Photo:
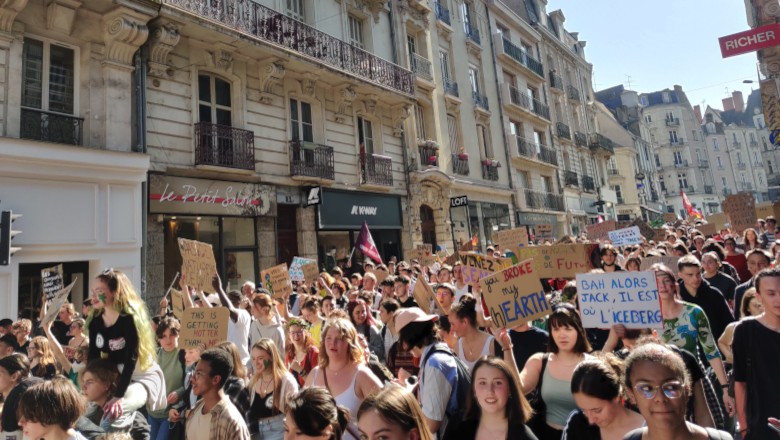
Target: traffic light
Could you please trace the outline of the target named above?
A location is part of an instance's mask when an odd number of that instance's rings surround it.
[[[14,237],[22,231],[14,231],[11,229],[13,221],[22,216],[20,213],[15,215],[10,211],[3,211],[0,215],[0,266],[8,266],[10,263],[10,257],[16,252],[22,248],[18,247],[11,247],[11,242]]]

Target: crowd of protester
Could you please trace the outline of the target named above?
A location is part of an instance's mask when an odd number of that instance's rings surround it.
[[[663,329],[584,329],[579,313],[576,282],[560,278],[540,281],[553,309],[547,318],[503,330],[491,324],[478,284],[465,283],[460,261],[448,266],[441,254],[432,266],[393,259],[386,265],[366,260],[362,267],[341,266],[322,273],[315,283],[294,282],[294,293],[278,298],[250,281],[228,293],[215,273],[210,295],[180,282],[185,309],[223,307],[229,311],[227,340],[213,347],[179,348],[181,325],[164,297],[154,317],[124,273],[109,268],[92,281],[91,295],[79,314],[70,303],[62,307],[55,322],[41,325],[47,307],[44,301],[39,321],[0,319],[0,352],[1,440],[78,440],[85,439],[194,440],[261,439],[476,440],[528,439],[555,440],[780,438],[780,382],[774,378],[780,355],[780,267],[776,268],[775,221],[771,216],[739,235],[723,230],[707,238],[692,225],[664,226],[665,240],[618,248],[608,242],[600,243],[601,267],[590,272],[639,271],[648,257],[678,256],[676,268],[658,263],[646,270],[655,271],[663,319]],[[412,291],[418,283],[429,283],[440,305],[417,303]],[[488,256],[507,256],[507,250],[487,248]],[[570,238],[574,242],[589,242],[583,236]]]

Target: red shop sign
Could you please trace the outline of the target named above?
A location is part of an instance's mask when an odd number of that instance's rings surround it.
[[[780,24],[776,23],[760,27],[743,32],[719,38],[719,42],[723,58],[725,58],[759,50],[765,48],[780,45]]]

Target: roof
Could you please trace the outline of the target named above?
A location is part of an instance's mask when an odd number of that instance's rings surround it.
[[[739,112],[733,109],[726,111],[717,111],[721,119],[726,126],[733,124],[737,126],[744,126],[753,127],[755,126],[753,118],[754,114],[754,108],[758,108],[762,112],[762,106],[760,92],[759,90],[753,90],[748,97],[747,102],[743,111]]]
[[[595,93],[595,97],[597,101],[603,104],[607,107],[613,109],[621,106],[622,104],[621,95],[625,90],[623,85],[621,84]]]
[[[667,90],[653,92],[641,95],[642,96],[647,98],[648,103],[645,107],[651,107],[657,105],[681,104],[677,91],[672,89],[665,89]],[[663,92],[668,92],[670,96],[670,102],[663,102]]]

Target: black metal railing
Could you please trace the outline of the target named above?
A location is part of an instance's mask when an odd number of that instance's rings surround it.
[[[551,71],[549,73],[550,83],[551,87],[559,90],[562,91],[564,90],[564,87],[562,79],[560,76],[558,76]]]
[[[539,159],[543,162],[556,166],[558,166],[557,154],[554,149],[540,144],[539,147]]]
[[[438,149],[425,146],[418,146],[420,157],[421,164],[424,166],[438,166]]]
[[[567,91],[568,99],[573,100],[571,101],[581,102],[580,93],[580,91],[575,87],[570,85],[567,87]]]
[[[161,0],[165,4],[218,23],[226,27],[276,45],[298,52],[301,56],[306,57],[359,77],[365,80],[410,96],[414,96],[414,73],[396,64],[378,57],[368,52],[258,3],[253,0]]]
[[[698,166],[701,168],[709,168],[709,161],[707,160],[698,160]]]
[[[612,168],[608,168],[608,175],[611,176],[616,176],[620,175],[619,170],[617,169]]]
[[[614,145],[612,140],[598,133],[590,133],[590,149],[592,150],[601,149],[609,153],[614,154]]]
[[[498,166],[490,164],[486,164],[485,162],[482,162],[482,175],[484,180],[498,181],[499,178],[498,171]]]
[[[445,93],[459,98],[458,83],[453,80],[449,78],[445,77],[444,79],[443,77],[443,82]]]
[[[451,26],[450,12],[448,8],[443,7],[440,2],[434,2],[436,18],[441,21]]]
[[[763,167],[763,162],[754,162],[754,167]]]
[[[578,146],[583,147],[587,147],[587,137],[584,133],[577,131],[575,131],[575,144]]]
[[[410,66],[413,72],[418,76],[427,79],[431,81],[433,80],[432,70],[432,66],[430,61],[416,53],[412,53],[410,59]]]
[[[679,120],[679,118],[672,118],[670,119],[666,119],[666,126],[678,126],[680,125]]]
[[[468,157],[461,158],[459,154],[452,154],[453,173],[461,175],[469,175],[469,164]]]
[[[510,100],[512,104],[523,108],[527,110],[532,111],[531,100],[530,96],[511,85],[509,85],[510,96]]]
[[[360,155],[361,184],[369,184],[387,186],[393,186],[392,164],[392,160],[387,157],[364,153]]]
[[[297,176],[317,178],[329,180],[335,180],[334,149],[331,147],[293,139],[290,143],[290,175],[294,177]]]
[[[670,138],[670,146],[684,146],[684,144],[685,144],[683,139],[671,140]]]
[[[464,23],[464,29],[466,36],[466,38],[474,43],[479,45],[481,44],[479,30],[475,27],[468,23]]]
[[[591,192],[595,192],[596,188],[594,179],[590,176],[583,175],[582,180],[583,186],[583,190]]]
[[[753,140],[749,141],[749,142],[752,147],[756,147],[758,146],[758,142],[756,140]]]
[[[503,47],[505,52],[518,62],[534,72],[540,77],[544,79],[542,63],[532,56],[525,50],[515,45],[505,38],[503,38]]]
[[[519,156],[527,157],[532,159],[536,159],[537,152],[535,146],[535,142],[516,135],[516,140],[518,152]]]
[[[726,188],[724,188],[723,191],[722,190],[724,196],[731,195],[732,193],[732,191],[730,189]]]
[[[525,199],[527,208],[532,209],[546,210],[562,212],[565,212],[563,197],[562,195],[525,188],[524,191]]]
[[[476,91],[472,91],[472,95],[475,107],[478,107],[483,109],[489,111],[489,106],[488,99],[486,95],[483,95]]]
[[[688,161],[686,160],[682,160],[678,161],[675,161],[674,164],[674,168],[688,168],[689,166]]]
[[[579,182],[577,173],[573,171],[569,170],[565,170],[563,171],[565,180],[564,178],[565,185],[578,187],[579,186]]]
[[[713,186],[709,185],[705,185],[704,188],[704,192],[707,194],[714,194],[714,190]]]
[[[80,146],[82,142],[83,123],[85,119],[71,116],[31,109],[21,108],[20,138],[40,141],[57,143]]]
[[[559,137],[561,137],[566,139],[571,140],[571,132],[569,126],[559,121],[556,125],[558,138]]]
[[[539,116],[545,119],[550,120],[550,111],[549,106],[544,104],[536,98],[531,98],[532,108],[533,112]]]
[[[738,162],[737,166],[738,166],[739,169],[744,169],[746,168],[746,164],[743,162]]]
[[[195,159],[196,165],[205,165],[250,170],[255,170],[254,132],[233,127],[205,122],[197,122],[195,126]]]
[[[753,187],[752,183],[748,183],[744,182],[741,185],[741,189],[744,191],[752,190],[753,188]]]

